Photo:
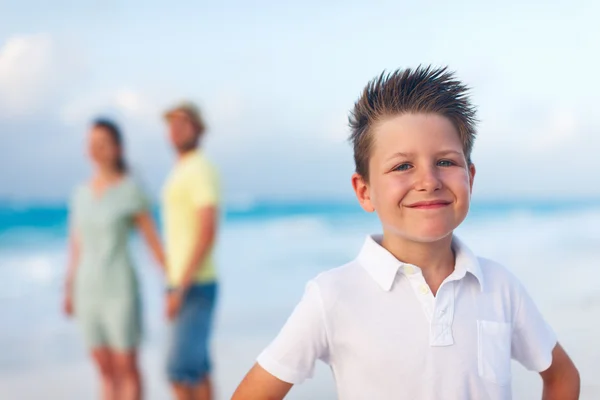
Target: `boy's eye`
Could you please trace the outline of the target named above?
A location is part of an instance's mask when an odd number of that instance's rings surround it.
[[[438,161],[437,165],[443,167],[447,167],[455,165],[456,164],[452,161],[448,160],[441,160],[439,161]]]
[[[411,165],[407,163],[404,163],[399,165],[394,168],[394,171],[405,171],[413,167]]]

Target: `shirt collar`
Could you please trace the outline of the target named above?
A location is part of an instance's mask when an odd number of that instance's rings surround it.
[[[201,151],[199,147],[190,150],[183,154],[179,157],[179,163],[183,163],[193,158],[201,156]]]
[[[398,272],[404,273],[404,267],[416,268],[414,266],[404,263],[396,258],[388,251],[380,245],[382,239],[382,235],[370,235],[366,239],[360,252],[357,258],[357,262],[364,268],[375,282],[385,291],[390,291],[392,287]],[[469,248],[454,235],[452,245],[455,252],[455,270],[451,275],[454,280],[462,279],[467,272],[471,274],[478,280],[482,292],[484,288],[483,275],[477,257],[471,252]]]
[[[459,279],[465,276],[467,272],[474,276],[477,280],[480,286],[482,292],[484,289],[484,280],[478,257],[454,234],[452,246],[455,252],[455,273]]]

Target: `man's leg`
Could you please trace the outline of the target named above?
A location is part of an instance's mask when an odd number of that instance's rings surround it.
[[[174,398],[177,400],[194,400],[193,388],[190,384],[190,379],[193,374],[190,372],[189,347],[194,344],[190,342],[190,319],[191,315],[188,303],[188,296],[185,297],[179,314],[172,323],[171,332],[170,345],[167,362],[167,372]]]
[[[206,375],[202,382],[197,385],[193,388],[194,400],[213,400],[214,395],[213,392],[211,380],[209,375]]]
[[[172,389],[174,397],[177,400],[195,400],[193,392],[192,387],[182,384],[172,383]]]
[[[198,384],[194,385],[172,383],[172,389],[174,396],[177,400],[213,400],[213,393],[212,384],[209,375]]]
[[[202,379],[195,385],[194,390],[195,400],[214,400],[214,392],[210,375],[211,369],[210,344],[210,338],[212,329],[213,317],[217,294],[217,283],[208,284],[200,285],[202,301],[198,315],[199,319],[197,342],[198,344],[198,360],[202,373]]]
[[[169,376],[175,393],[178,400],[213,400],[213,391],[211,381],[209,377],[210,370],[209,339],[212,323],[213,310],[216,296],[216,284],[201,284],[192,286],[188,291],[185,296],[180,313],[174,321],[171,351],[169,359]]]

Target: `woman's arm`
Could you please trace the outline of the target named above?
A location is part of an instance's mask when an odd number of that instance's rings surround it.
[[[154,258],[161,268],[166,272],[166,265],[164,252],[156,226],[150,212],[145,211],[136,215],[135,220],[136,225],[151,251]]]
[[[73,314],[73,304],[72,295],[75,277],[79,260],[80,245],[79,241],[79,237],[75,229],[71,228],[69,235],[69,246],[67,271],[65,281],[65,288],[63,308],[65,313],[69,316]]]

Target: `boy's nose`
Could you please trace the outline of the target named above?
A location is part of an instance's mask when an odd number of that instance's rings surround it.
[[[441,180],[435,170],[431,169],[424,169],[417,176],[417,180],[414,188],[420,191],[432,192],[441,188],[442,186]]]

